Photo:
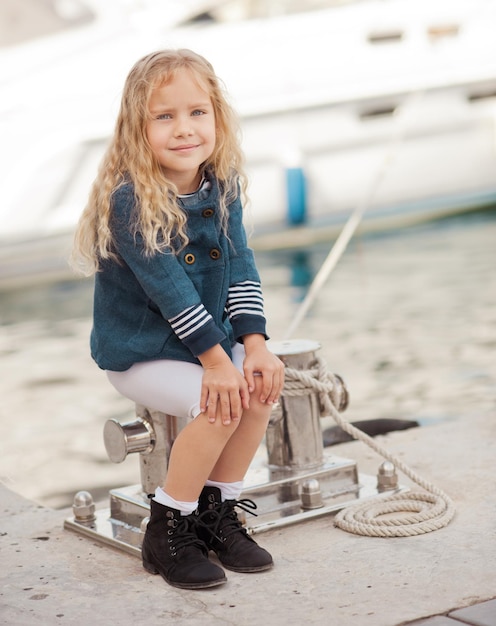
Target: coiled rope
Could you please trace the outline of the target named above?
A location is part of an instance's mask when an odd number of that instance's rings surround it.
[[[367,444],[376,452],[389,461],[400,471],[425,490],[391,494],[374,501],[367,501],[344,508],[335,516],[334,525],[348,532],[366,536],[385,537],[403,537],[424,534],[445,527],[452,519],[455,513],[455,508],[451,498],[440,489],[422,478],[368,435],[352,425],[340,415],[335,407],[339,405],[339,382],[334,375],[330,374],[322,358],[317,358],[315,367],[306,371],[285,367],[286,380],[282,396],[300,396],[318,393],[323,415],[330,415],[342,429],[354,438]]]

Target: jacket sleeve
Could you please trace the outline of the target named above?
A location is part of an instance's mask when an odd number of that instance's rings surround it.
[[[234,333],[234,337],[238,342],[242,342],[242,337],[247,334],[255,333],[264,335],[268,339],[266,332],[266,321],[264,313],[263,298],[259,274],[255,262],[253,251],[248,247],[246,235],[242,220],[242,210],[241,203],[239,197],[230,207],[228,226],[230,242],[230,264],[231,270],[230,283],[226,308]]]
[[[133,233],[131,227],[135,206],[134,192],[130,185],[126,185],[115,191],[113,199],[113,214],[111,223],[116,251],[131,271],[148,298],[155,303],[164,319],[168,321],[178,337],[189,349],[195,357],[224,340],[226,335],[216,324],[202,303],[198,292],[173,251],[149,256],[145,255],[141,233]]]

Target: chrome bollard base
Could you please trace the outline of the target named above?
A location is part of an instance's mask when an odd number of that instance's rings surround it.
[[[253,499],[257,505],[257,517],[248,515],[243,523],[250,534],[261,533],[337,512],[341,509],[364,500],[384,497],[388,494],[405,490],[399,484],[395,490],[381,491],[377,485],[377,476],[359,475],[355,461],[330,455],[320,467],[301,471],[255,467],[249,470],[246,481],[246,487],[240,497]],[[91,524],[78,522],[75,517],[64,520],[64,528],[139,557],[149,511],[149,502],[140,484],[110,490],[110,508],[96,510]],[[318,506],[308,507],[309,492],[317,493],[318,484]]]

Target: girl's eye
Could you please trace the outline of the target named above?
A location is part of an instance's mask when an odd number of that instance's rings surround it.
[[[200,116],[205,114],[206,113],[202,110],[194,110],[192,113],[193,116]]]
[[[156,116],[156,119],[159,120],[171,119],[172,118],[171,114],[167,113],[163,113]]]

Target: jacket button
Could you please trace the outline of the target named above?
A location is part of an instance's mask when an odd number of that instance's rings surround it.
[[[221,253],[217,248],[216,250],[215,248],[210,250],[209,255],[213,260],[216,260],[220,258],[221,254]]]
[[[194,254],[188,253],[187,253],[184,258],[185,262],[190,265],[194,264],[195,262],[195,258]]]
[[[203,217],[208,218],[212,217],[214,215],[214,211],[212,208],[208,208],[208,209],[203,210],[202,215]]]

